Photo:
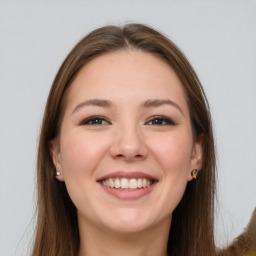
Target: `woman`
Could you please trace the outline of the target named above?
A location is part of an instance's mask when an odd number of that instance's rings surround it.
[[[38,220],[33,255],[51,256],[130,255],[216,255],[214,239],[215,153],[209,107],[203,89],[195,72],[180,50],[167,38],[151,28],[137,24],[130,24],[123,27],[108,26],[95,30],[80,41],[65,59],[53,83],[46,106],[40,139],[38,155]]]

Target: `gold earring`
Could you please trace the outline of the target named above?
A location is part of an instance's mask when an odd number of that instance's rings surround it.
[[[198,170],[197,169],[193,169],[191,172],[191,175],[193,179],[196,179],[197,178]]]
[[[56,173],[56,176],[60,176],[61,174],[58,170]]]

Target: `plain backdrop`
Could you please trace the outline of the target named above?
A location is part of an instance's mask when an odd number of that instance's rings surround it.
[[[243,231],[256,204],[256,89],[256,1],[244,0],[200,0],[177,1],[165,0],[136,0],[50,1],[24,1],[0,0],[0,208],[0,256],[26,255],[33,232],[33,215],[35,207],[35,173],[37,144],[41,120],[49,89],[60,64],[77,41],[87,33],[99,26],[111,24],[121,25],[130,22],[146,23],[158,29],[168,36],[181,48],[196,70],[205,88],[211,107],[214,125],[218,155],[218,206],[216,210],[216,237],[219,245],[223,246]]]

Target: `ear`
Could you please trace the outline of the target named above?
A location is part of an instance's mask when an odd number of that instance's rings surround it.
[[[204,139],[204,134],[200,134],[196,139],[194,142],[191,154],[190,167],[190,169],[188,175],[188,179],[189,181],[192,180],[191,171],[194,169],[201,170],[203,165],[203,157]]]
[[[56,169],[56,172],[60,172],[60,174],[58,177],[55,172],[56,178],[56,179],[60,181],[64,181],[64,173],[61,166],[60,155],[60,148],[58,139],[54,138],[56,139],[51,140],[49,144],[52,160],[54,165]]]

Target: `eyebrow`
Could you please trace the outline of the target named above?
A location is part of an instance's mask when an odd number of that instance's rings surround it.
[[[99,99],[89,99],[91,100],[87,100],[77,105],[72,112],[72,114],[81,108],[85,106],[95,106],[108,108],[112,106],[112,104],[109,100]]]
[[[148,100],[144,102],[143,106],[147,108],[156,107],[162,106],[163,105],[167,105],[165,104],[173,106],[176,108],[184,115],[184,114],[180,106],[175,102],[169,99],[150,99],[152,100]]]
[[[184,115],[184,114],[181,108],[178,104],[173,101],[169,99],[152,99],[145,101],[142,105],[142,106],[147,108],[158,107],[164,105],[170,105],[175,107],[176,108]],[[87,100],[77,105],[72,112],[72,114],[77,111],[81,108],[85,106],[95,106],[107,108],[111,107],[113,105],[111,101],[103,99],[89,99],[91,100]]]

